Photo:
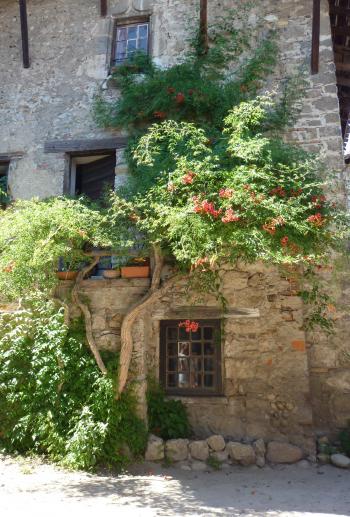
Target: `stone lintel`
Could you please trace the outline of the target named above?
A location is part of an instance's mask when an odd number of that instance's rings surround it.
[[[158,320],[167,319],[181,319],[188,318],[190,314],[192,319],[207,319],[205,318],[214,319],[225,318],[229,319],[234,318],[236,319],[241,318],[256,318],[260,317],[260,310],[255,308],[235,308],[231,307],[224,311],[222,309],[215,307],[209,307],[190,306],[186,307],[180,307],[167,310],[162,309],[152,312],[152,319]]]

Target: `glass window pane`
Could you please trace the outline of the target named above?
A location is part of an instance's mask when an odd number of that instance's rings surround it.
[[[177,359],[175,358],[169,358],[168,361],[168,371],[175,372],[177,371]]]
[[[167,377],[167,386],[170,387],[176,387],[177,385],[177,375],[175,374],[168,374]]]
[[[214,343],[210,343],[204,343],[204,355],[214,355],[215,351],[215,347]]]
[[[139,35],[138,35],[140,39],[143,38],[145,38],[147,41],[148,33],[148,25],[146,24],[144,25],[139,25]]]
[[[128,52],[132,52],[136,51],[136,40],[128,40]]]
[[[181,372],[187,372],[189,369],[189,359],[185,358],[179,358],[178,363],[178,371]]]
[[[210,340],[213,339],[213,328],[211,327],[204,327],[203,331],[204,337],[204,339]]]
[[[213,388],[214,386],[214,375],[212,374],[204,374],[204,387],[209,388]]]
[[[137,35],[137,26],[130,26],[132,27],[128,27],[128,39],[135,39],[136,41]]]
[[[201,328],[197,328],[199,329],[195,332],[191,331],[191,339],[194,340],[200,340],[201,338]]]
[[[214,359],[212,358],[205,358],[204,361],[204,370],[207,371],[214,371]]]
[[[177,340],[178,336],[178,329],[175,327],[168,327],[167,330],[167,338],[170,340]]]
[[[201,358],[193,357],[191,359],[191,370],[196,372],[201,371],[202,367],[202,360]]]
[[[167,346],[167,352],[168,356],[177,356],[178,354],[178,347],[176,342],[174,343],[168,343]]]
[[[120,27],[122,28],[118,28],[117,33],[117,41],[126,41],[127,37],[127,29],[124,27]]]
[[[191,388],[201,388],[202,386],[202,374],[200,373],[191,373]]]
[[[147,52],[148,48],[148,40],[146,39],[142,39],[138,40],[138,49],[142,51]]]
[[[188,356],[190,355],[190,342],[188,341],[184,342],[179,342],[179,357]]]
[[[126,58],[126,43],[125,41],[121,41],[117,43],[116,54],[116,59],[118,60],[122,60]]]
[[[179,373],[178,376],[178,386],[182,388],[188,388],[189,386],[189,374],[188,372],[186,373]]]
[[[180,327],[179,330],[179,339],[184,340],[188,339],[189,337],[189,333],[187,332],[186,331],[184,327]]]
[[[201,342],[192,342],[191,351],[192,355],[201,355],[202,353],[202,346]]]

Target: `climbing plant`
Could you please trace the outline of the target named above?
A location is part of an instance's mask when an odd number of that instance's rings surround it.
[[[209,32],[209,49],[204,54],[195,37],[190,52],[171,67],[159,68],[147,56],[136,55],[112,74],[121,95],[113,102],[98,95],[94,107],[95,118],[103,125],[127,129],[132,136],[127,155],[131,173],[129,181],[100,206],[81,200],[61,198],[17,202],[0,214],[0,290],[2,298],[13,300],[21,296],[26,318],[13,325],[4,321],[0,338],[0,360],[3,366],[2,387],[14,378],[0,402],[16,416],[0,430],[6,444],[19,450],[41,449],[71,465],[88,467],[116,446],[111,431],[117,423],[129,430],[140,424],[135,420],[125,420],[129,407],[131,419],[134,412],[124,393],[133,347],[132,330],[135,319],[184,275],[197,288],[220,296],[220,269],[225,264],[262,261],[282,266],[311,270],[327,263],[330,251],[339,246],[347,231],[347,221],[340,208],[326,196],[327,178],[318,159],[283,141],[278,132],[292,121],[301,80],[294,78],[273,94],[258,95],[266,78],[273,70],[278,58],[276,35],[270,32],[251,36],[250,28],[237,30],[221,22]],[[89,247],[96,246],[126,251],[141,247],[143,252],[153,253],[154,265],[150,290],[124,317],[121,330],[121,350],[118,374],[109,368],[94,343],[89,306],[79,295],[80,283],[98,261],[90,258]],[[54,273],[59,257],[82,268],[72,292],[72,299],[81,309],[85,322],[86,338],[100,371],[86,357],[70,355],[75,345],[82,354],[81,341],[71,338],[58,309],[48,317],[42,308],[43,325],[33,326],[26,319],[40,320],[40,311],[35,313],[31,299],[33,292],[41,293],[41,300],[52,298],[57,281]],[[90,371],[85,380],[86,394],[75,397],[75,389],[66,379],[62,385],[64,350],[68,350],[67,366],[74,380],[81,368]],[[37,416],[39,404],[52,391],[54,414],[45,406],[43,421]],[[176,274],[163,283],[160,279],[165,258],[172,261]],[[316,323],[322,323],[325,315],[324,305],[318,305]],[[117,441],[131,444],[118,426]],[[49,367],[38,356],[48,354]],[[308,299],[320,301],[316,290]],[[236,15],[244,19],[247,11],[241,10]],[[43,393],[37,378],[48,387]],[[11,442],[11,425],[17,430]],[[23,362],[17,354],[23,347]],[[30,425],[36,431],[29,436]],[[26,387],[24,378],[31,379]]]

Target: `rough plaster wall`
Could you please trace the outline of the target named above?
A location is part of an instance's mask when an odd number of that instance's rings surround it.
[[[93,95],[107,78],[111,41],[112,16],[121,18],[137,14],[150,14],[152,29],[152,53],[158,63],[164,66],[178,59],[186,48],[187,26],[197,17],[199,1],[195,0],[109,0],[110,16],[103,20],[99,16],[99,2],[95,0],[33,0],[28,4],[31,64],[28,70],[22,69],[18,4],[13,0],[1,0],[0,5],[0,100],[1,106],[0,153],[23,152],[23,157],[13,161],[10,173],[10,186],[15,197],[47,196],[61,194],[67,162],[67,156],[43,153],[43,142],[50,139],[95,138],[111,134],[96,127],[90,113]],[[228,402],[211,403],[224,426],[225,415],[230,414],[239,434],[254,435],[255,421],[262,434],[272,432],[271,420],[279,419],[279,412],[292,411],[293,432],[307,439],[310,422],[309,406],[304,400],[308,392],[305,365],[306,353],[289,350],[289,328],[300,335],[301,313],[288,322],[291,315],[265,301],[269,286],[250,290],[250,306],[267,308],[264,321],[254,322],[254,332],[247,332],[252,320],[228,323],[231,341],[226,343],[227,350],[226,373]],[[330,167],[335,169],[334,183],[341,199],[347,179],[347,170],[343,171],[342,148],[327,4],[322,0],[320,74],[311,77],[302,112],[295,127],[287,133],[286,139],[298,142],[309,150],[322,152]],[[319,334],[309,335],[307,341],[311,387],[310,397],[316,429],[329,431],[343,426],[350,412],[350,388],[349,359],[347,352],[349,318],[347,308],[336,314],[339,332],[335,338],[326,338]],[[248,18],[251,25],[258,23],[258,15],[264,15],[264,26],[279,28],[281,35],[281,58],[275,79],[282,79],[293,69],[310,61],[311,22],[312,2],[301,0],[261,0]],[[124,310],[120,309],[120,284],[99,284],[86,287],[94,312],[94,331],[101,347],[118,347],[118,330],[127,301],[122,299]],[[246,392],[237,395],[238,380],[251,362],[263,380],[246,382]],[[156,344],[156,336],[152,334],[153,323],[146,318],[144,327],[140,324],[135,330],[139,347],[145,339]],[[203,402],[189,401],[193,420],[203,432],[210,424],[201,422],[204,411]],[[228,13],[227,9],[237,3],[233,0],[211,0],[209,4],[209,15]],[[338,297],[348,307],[350,293],[348,280],[344,274],[340,284],[333,284]],[[290,382],[284,391],[279,371],[289,367],[291,358],[298,374],[295,378],[289,375]],[[140,296],[146,286],[127,283],[124,287],[123,296]],[[139,379],[144,375],[140,349],[136,347],[134,365]],[[265,399],[273,394],[267,378],[276,378],[276,399]],[[305,410],[305,423],[296,413]],[[286,329],[279,345],[276,336]],[[263,359],[270,360],[270,350],[272,365],[264,365]],[[239,280],[234,278],[232,288],[234,292]],[[281,355],[275,346],[282,346],[284,351]],[[294,409],[286,411],[286,404],[292,404]],[[274,322],[268,331],[269,320]],[[277,425],[277,433],[284,426]],[[271,418],[270,411],[278,415]]]

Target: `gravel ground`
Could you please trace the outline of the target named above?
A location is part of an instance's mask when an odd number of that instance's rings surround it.
[[[285,517],[307,517],[350,516],[350,470],[341,470],[331,466],[305,466],[304,461],[301,465],[268,467],[261,469],[254,467],[234,467],[218,472],[190,472],[172,468],[165,468],[152,464],[144,464],[133,468],[131,472],[118,476],[69,472],[38,460],[16,459],[6,456],[0,456],[0,517],[10,517],[20,515],[40,517],[67,517],[78,515],[100,517],[206,516]]]

